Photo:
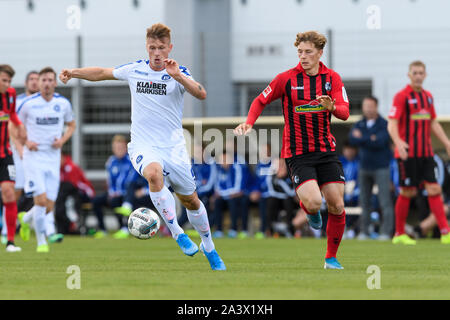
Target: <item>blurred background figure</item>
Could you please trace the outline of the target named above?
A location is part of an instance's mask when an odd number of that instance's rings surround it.
[[[338,157],[342,164],[345,178],[344,199],[344,203],[345,207],[354,207],[358,205],[359,191],[358,178],[358,174],[360,163],[358,155],[358,151],[357,147],[351,144],[346,140],[343,145],[342,154]],[[356,227],[356,221],[358,221],[358,217],[354,215],[348,214],[346,220],[346,230],[345,235],[346,239],[354,237],[354,231]]]
[[[129,183],[131,182],[135,175],[135,171],[127,153],[127,139],[121,135],[115,135],[112,140],[112,149],[113,155],[111,155],[105,165],[108,177],[107,180],[107,192],[96,196],[93,200],[93,210],[96,215],[98,222],[98,230],[94,235],[95,238],[102,238],[107,234],[104,222],[104,218],[103,207],[108,207],[114,210],[117,208],[122,207]],[[114,238],[119,239],[127,238],[129,234],[126,218],[123,214],[116,213],[119,229],[113,236]]]
[[[382,216],[382,220],[379,240],[388,240],[392,237],[394,229],[394,216],[393,205],[390,192],[390,162],[392,155],[390,148],[390,138],[387,129],[387,122],[378,112],[378,99],[372,96],[368,96],[363,99],[362,108],[363,115],[362,119],[355,123],[349,134],[349,142],[359,147],[360,168],[358,178],[360,193],[359,203],[362,208],[362,213],[359,225],[360,231],[358,238],[362,240],[369,238],[369,227],[371,219],[370,215],[373,211],[373,189],[376,184],[378,193],[377,191],[378,200]]]
[[[217,178],[215,187],[214,215],[213,219],[216,230],[212,236],[219,238],[224,236],[223,231],[223,215],[226,209],[230,210],[231,226],[227,234],[228,237],[233,238],[239,237],[244,238],[248,236],[248,208],[246,208],[247,203],[244,192],[247,176],[248,174],[245,165],[237,163],[237,154],[224,149],[222,153],[219,157],[217,168]],[[239,217],[241,221],[241,231],[238,235],[238,221]]]
[[[289,238],[292,237],[295,231],[292,222],[294,218],[298,204],[292,182],[288,174],[287,167],[284,158],[275,159],[272,168],[274,174],[270,175],[267,184],[268,193],[267,204],[267,212],[268,220],[267,224],[269,229],[268,234],[274,237],[281,235]],[[283,211],[284,216],[280,216]]]
[[[255,167],[255,173],[249,175],[248,183],[249,187],[249,194],[248,198],[251,203],[257,204],[259,221],[259,229],[254,236],[256,239],[260,239],[264,238],[267,231],[267,200],[270,195],[269,190],[269,186],[274,170],[273,166],[276,165],[271,162],[271,144],[264,144],[259,150],[258,162]]]
[[[84,221],[83,206],[90,204],[95,195],[95,191],[93,185],[86,177],[82,169],[72,161],[71,157],[66,154],[61,157],[61,165],[60,174],[61,180],[59,192],[55,204],[55,221],[58,232],[63,234],[74,233],[85,233],[86,227]],[[76,217],[69,217],[67,211],[67,200],[72,196],[75,212],[79,215]]]

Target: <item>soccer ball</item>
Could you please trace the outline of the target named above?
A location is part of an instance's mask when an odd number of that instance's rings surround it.
[[[128,228],[131,234],[135,237],[143,240],[148,239],[156,235],[160,227],[160,219],[157,213],[147,208],[139,208],[132,212],[128,219]]]

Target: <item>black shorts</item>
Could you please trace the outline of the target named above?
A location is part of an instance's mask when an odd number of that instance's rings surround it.
[[[400,185],[402,187],[419,187],[422,182],[431,183],[437,183],[436,172],[435,173],[436,164],[433,157],[426,157],[424,158],[409,158],[405,161],[397,159],[398,164]]]
[[[304,155],[300,155],[285,159],[289,174],[296,190],[304,183],[310,180],[316,180],[320,188],[326,184],[331,183],[345,183],[345,178],[342,165],[336,153],[334,152],[317,152]]]
[[[0,158],[0,182],[10,181],[14,182],[15,180],[15,168],[13,158],[11,155],[8,155],[4,158]]]

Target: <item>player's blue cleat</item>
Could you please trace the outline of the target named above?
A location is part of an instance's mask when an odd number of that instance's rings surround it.
[[[314,215],[308,214],[307,215],[306,214],[309,225],[314,229],[318,230],[322,228],[322,220],[321,216],[320,211],[318,213]]]
[[[214,270],[226,270],[226,267],[223,261],[220,257],[215,249],[213,249],[210,253],[206,252],[203,246],[203,243],[200,244],[200,249],[206,257],[208,260],[213,271]]]
[[[184,233],[183,233],[178,236],[178,237],[176,241],[182,250],[184,254],[188,255],[189,256],[194,256],[198,251],[199,250],[197,245]]]
[[[340,264],[336,258],[334,257],[330,258],[326,258],[325,260],[324,269],[344,269]]]

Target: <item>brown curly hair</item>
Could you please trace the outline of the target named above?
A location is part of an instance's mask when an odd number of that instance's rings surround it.
[[[297,33],[296,40],[293,46],[297,47],[301,42],[309,42],[313,43],[316,48],[320,50],[324,48],[327,41],[326,37],[322,34],[316,31],[308,31],[304,32]]]

